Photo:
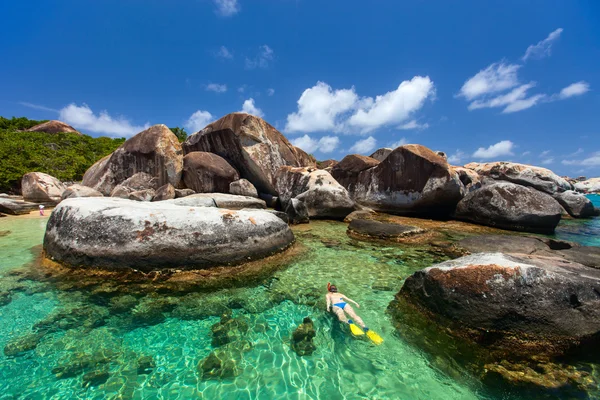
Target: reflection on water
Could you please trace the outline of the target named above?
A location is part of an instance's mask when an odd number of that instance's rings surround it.
[[[296,230],[297,239],[308,248],[307,252],[258,286],[210,292],[172,293],[145,291],[116,292],[72,289],[58,291],[52,283],[28,279],[27,269],[36,268],[32,247],[41,245],[46,218],[19,217],[0,219],[0,237],[0,350],[0,398],[151,398],[184,399],[197,397],[227,399],[383,399],[394,398],[417,399],[454,399],[487,398],[478,383],[457,371],[452,379],[432,367],[425,355],[398,337],[385,310],[405,278],[417,270],[443,260],[422,248],[354,241],[345,235],[346,224],[318,221]],[[381,347],[353,337],[325,311],[324,295],[327,282],[334,282],[342,292],[360,303],[359,313],[368,325],[385,339]],[[310,356],[298,357],[289,345],[292,333],[307,315],[314,321],[316,351]],[[233,310],[232,316],[220,318],[229,310]]]

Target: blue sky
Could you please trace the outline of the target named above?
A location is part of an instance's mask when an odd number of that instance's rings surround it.
[[[351,151],[369,155],[376,148],[416,142],[447,153],[456,165],[474,161],[508,160],[546,166],[559,174],[600,176],[600,2],[591,1],[483,1],[234,0],[168,0],[38,1],[7,1],[2,6],[0,82],[0,115],[62,120],[91,135],[130,136],[150,124],[185,126],[191,132],[230,112],[243,110],[263,117],[296,144],[322,159],[340,159]]]

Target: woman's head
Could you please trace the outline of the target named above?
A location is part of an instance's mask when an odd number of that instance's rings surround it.
[[[332,283],[328,283],[327,286],[327,290],[330,292],[338,292],[338,290],[336,286],[331,284]]]

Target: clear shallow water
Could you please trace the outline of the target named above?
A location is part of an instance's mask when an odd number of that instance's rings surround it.
[[[46,217],[0,218],[0,292],[10,292],[11,302],[0,307],[0,354],[0,398],[65,398],[185,399],[189,398],[250,399],[464,399],[503,398],[488,393],[475,381],[458,371],[450,377],[439,371],[430,363],[427,356],[398,337],[385,310],[405,278],[417,270],[443,259],[422,249],[354,241],[345,235],[346,224],[319,221],[296,229],[296,237],[308,250],[262,284],[247,288],[229,289],[211,293],[173,293],[138,291],[99,293],[95,288],[58,290],[53,283],[31,280],[25,272],[37,266],[33,262],[42,240]],[[381,334],[385,341],[380,347],[354,338],[324,311],[325,284],[334,281],[342,292],[360,303],[359,313],[370,327]],[[233,317],[247,324],[248,329],[238,332],[241,339],[221,347],[212,344],[211,327],[218,323],[224,308],[233,309]],[[203,379],[197,366],[218,348],[226,350],[236,376],[220,379]],[[314,321],[316,351],[310,356],[299,357],[290,347],[291,334],[307,315]],[[18,354],[6,355],[6,348],[23,350]],[[139,367],[150,359],[147,370]],[[100,378],[90,383],[91,373]]]
[[[584,220],[563,220],[557,229],[555,236],[560,239],[576,242],[588,246],[600,246],[600,217]],[[594,195],[596,194],[587,196],[596,207],[600,208],[600,195]]]

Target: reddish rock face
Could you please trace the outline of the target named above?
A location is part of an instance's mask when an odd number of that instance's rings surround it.
[[[331,169],[331,175],[343,186],[350,191],[352,191],[357,182],[359,173],[367,169],[377,166],[381,162],[373,158],[356,154],[352,154],[345,157]]]
[[[405,145],[395,149],[382,162],[371,168],[363,169],[358,175],[354,184],[349,178],[340,178],[348,189],[356,202],[378,211],[402,214],[447,215],[451,213],[458,202],[463,197],[464,188],[457,175],[443,158],[424,146],[418,145]],[[355,163],[359,166],[358,158],[354,157]]]
[[[321,169],[332,168],[337,164],[338,164],[338,161],[332,159],[329,159],[324,161],[319,161],[315,164],[317,164],[317,168]]]
[[[74,129],[74,128],[67,124],[63,122],[55,120],[53,120],[40,124],[26,130],[30,132],[44,132],[53,134],[58,133],[74,133],[81,134]]]
[[[83,185],[91,187],[99,191],[105,195],[109,195],[116,186],[137,173],[143,172],[157,178],[157,185],[162,186],[169,183],[175,187],[179,187],[183,166],[183,157],[181,145],[175,135],[164,125],[155,125],[129,139],[108,157],[102,159],[88,169],[83,179]]]
[[[225,159],[215,154],[204,152],[194,152],[184,156],[184,165],[183,180],[186,186],[198,193],[229,193],[231,183],[239,179],[239,174]]]
[[[184,143],[183,147],[186,154],[199,151],[214,153],[224,158],[239,171],[241,177],[250,181],[260,193],[276,194],[274,178],[279,168],[283,166],[301,167],[306,166],[315,166],[315,160],[303,151],[293,146],[282,134],[269,124],[260,118],[244,113],[234,113],[225,116],[188,138]]]

